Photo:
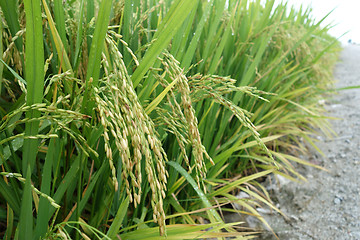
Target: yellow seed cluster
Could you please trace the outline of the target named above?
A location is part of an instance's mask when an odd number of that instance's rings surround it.
[[[260,147],[267,153],[272,161],[276,166],[276,162],[273,159],[272,155],[261,139],[259,134],[250,119],[251,113],[241,108],[223,96],[223,94],[233,92],[235,91],[244,93],[253,96],[255,96],[266,101],[268,101],[257,95],[258,93],[267,94],[266,92],[258,91],[254,88],[248,87],[236,87],[234,84],[235,80],[226,77],[212,76],[196,76],[191,79],[190,84],[193,90],[192,94],[194,99],[200,100],[206,98],[212,98],[216,102],[220,104],[230,110],[239,121],[247,128],[248,128]]]
[[[154,221],[159,224],[161,234],[165,234],[165,215],[163,207],[163,200],[166,196],[165,193],[168,174],[165,167],[166,154],[159,139],[152,121],[149,117],[140,103],[122,59],[122,55],[118,50],[115,42],[111,37],[107,37],[108,47],[114,57],[110,65],[104,54],[103,64],[105,68],[112,66],[112,71],[105,70],[106,78],[100,80],[100,88],[94,88],[94,97],[99,120],[104,129],[103,135],[105,152],[108,159],[112,175],[112,179],[116,189],[117,187],[116,164],[113,157],[114,149],[118,150],[122,164],[122,179],[125,183],[126,191],[135,207],[141,202],[142,192],[141,186],[143,181],[142,172],[144,168],[152,192],[151,199]],[[131,52],[131,56],[136,57]]]
[[[181,68],[179,62],[169,53],[165,52],[162,61],[165,71],[170,79],[177,82],[175,86],[176,90],[181,96],[181,102],[178,103],[174,94],[172,92],[172,100],[168,101],[173,111],[180,119],[182,123],[182,127],[180,124],[180,128],[186,128],[186,140],[183,139],[182,134],[178,131],[176,126],[178,123],[171,118],[165,118],[171,132],[175,134],[186,162],[189,164],[189,168],[192,169],[186,153],[185,146],[187,142],[191,144],[192,148],[192,155],[195,161],[196,178],[199,186],[201,181],[199,177],[204,178],[206,177],[206,167],[204,157],[208,159],[211,163],[212,160],[207,153],[205,148],[202,144],[200,134],[198,128],[198,121],[195,115],[195,111],[192,105],[192,99],[187,77]]]

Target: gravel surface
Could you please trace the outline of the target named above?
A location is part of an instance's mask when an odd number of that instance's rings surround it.
[[[360,186],[359,182],[360,170],[360,89],[342,90],[331,99],[326,102],[326,107],[329,116],[339,118],[338,120],[331,120],[336,136],[332,138],[320,137],[317,145],[326,156],[322,156],[314,151],[309,160],[325,167],[329,172],[307,167],[301,167],[300,172],[307,177],[308,183],[299,183],[284,181],[273,190],[279,207],[290,219],[286,220],[278,214],[263,214],[280,240],[291,240],[299,239],[334,240],[360,239]],[[360,85],[360,46],[349,45],[344,48],[339,62],[335,70],[336,85],[338,88],[350,86]],[[277,239],[269,232],[265,232],[260,239]]]

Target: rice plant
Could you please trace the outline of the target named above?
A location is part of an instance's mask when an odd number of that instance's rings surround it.
[[[285,4],[274,7],[274,0],[263,5],[258,1],[218,0],[176,0],[172,1],[138,0],[134,1],[114,0],[89,1],[81,0],[20,0],[16,1],[0,1],[1,13],[0,30],[2,38],[0,49],[2,56],[0,71],[1,83],[0,163],[1,167],[0,190],[0,235],[5,239],[182,239],[237,237],[239,239],[251,239],[256,232],[237,230],[238,223],[225,224],[221,212],[229,210],[225,205],[237,203],[244,208],[238,213],[254,215],[269,226],[256,211],[256,206],[265,205],[279,212],[272,203],[266,191],[257,181],[271,173],[281,174],[291,179],[301,178],[290,161],[311,165],[291,154],[305,150],[300,138],[312,143],[311,134],[317,127],[326,132],[330,131],[324,123],[321,106],[317,104],[320,95],[331,87],[331,69],[335,64],[339,47],[337,40],[327,34],[328,27],[322,28],[310,18],[310,9],[296,11]],[[233,194],[241,191],[246,192],[251,199],[237,199]]]

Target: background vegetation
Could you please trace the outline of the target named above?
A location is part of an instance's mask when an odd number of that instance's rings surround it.
[[[264,187],[258,182],[270,173],[280,174],[293,180],[302,178],[291,163],[311,164],[296,157],[299,151],[306,151],[304,141],[314,145],[311,135],[315,130],[330,131],[322,115],[321,99],[331,86],[332,69],[337,59],[339,43],[326,33],[330,26],[323,27],[312,19],[310,9],[297,11],[284,4],[274,7],[274,0],[267,1],[263,6],[259,1],[229,0],[175,0],[171,1],[149,0],[122,1],[50,0],[0,1],[1,13],[0,29],[2,40],[0,46],[1,60],[0,137],[0,163],[1,167],[0,190],[0,235],[5,239],[118,239],[185,239],[234,236],[240,239],[251,239],[255,233],[236,228],[237,223],[225,224],[222,219],[223,212],[230,211],[254,215],[267,224],[256,211],[257,206],[266,205],[277,211]],[[234,194],[246,192],[250,198],[237,199]],[[227,206],[237,203],[242,210],[235,210]]]

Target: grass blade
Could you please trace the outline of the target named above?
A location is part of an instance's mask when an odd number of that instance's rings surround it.
[[[219,224],[215,223],[198,225],[188,224],[175,224],[167,226],[167,236],[158,236],[158,227],[153,228],[139,229],[135,231],[129,233],[121,234],[121,239],[126,240],[173,240],[196,239],[212,239],[227,238],[236,237],[236,239],[251,239],[243,235],[247,235],[240,232],[231,232],[233,233],[225,232],[221,232],[222,228],[230,227],[239,223],[224,224],[219,226]],[[211,229],[210,231],[206,231],[206,229]]]
[[[91,77],[93,78],[93,84],[97,87],[97,82],[99,77],[101,56],[103,50],[104,42],[110,15],[112,2],[111,0],[102,0],[101,3],[95,27],[95,31],[91,45],[91,48],[89,56],[89,63],[87,69],[86,81],[88,82]]]
[[[238,5],[237,7],[236,5],[231,14],[229,22],[228,22],[224,32],[223,36],[219,45],[216,49],[216,51],[212,60],[212,62],[208,71],[208,73],[213,74],[218,66],[219,62],[221,59],[221,54],[223,51],[228,39],[231,34],[232,28],[231,30],[231,25],[237,11]]]
[[[80,52],[82,40],[83,34],[83,26],[84,14],[84,10],[85,0],[81,0],[80,7],[79,21],[78,26],[76,38],[75,48],[75,52],[73,62],[73,67],[75,70],[75,72],[77,68],[79,63]]]
[[[13,75],[13,76],[17,78],[17,80],[21,81],[24,85],[25,87],[27,84],[27,82],[18,74],[8,65],[0,58],[0,62],[7,67],[7,68]]]
[[[145,110],[148,115],[159,105],[162,100],[166,95],[173,87],[178,81],[179,78],[169,84],[158,96],[149,104]]]
[[[14,225],[14,212],[7,203],[7,227],[6,232],[4,238],[4,239],[8,240],[6,239],[11,239]]]
[[[27,33],[26,38],[26,66],[25,73],[27,84],[27,99],[26,104],[30,106],[37,103],[41,103],[43,98],[44,76],[44,52],[43,41],[42,22],[40,0],[25,0],[24,4],[26,16],[26,29]],[[32,171],[37,153],[38,143],[38,139],[24,139],[23,154],[22,169],[24,174],[25,173],[29,163],[30,168],[30,172]],[[25,123],[25,136],[32,136],[38,134],[39,120]],[[26,113],[26,118],[33,119],[40,116],[40,112],[32,110]]]
[[[124,218],[127,212],[129,204],[129,197],[127,197],[122,203],[119,208],[114,220],[109,229],[107,233],[107,236],[112,239],[114,239],[116,238],[116,234],[118,233],[121,226]]]
[[[274,171],[275,170],[271,169],[269,170],[268,170],[253,174],[249,176],[243,177],[238,180],[234,181],[230,183],[225,184],[225,186],[218,189],[217,190],[210,193],[210,197],[213,197],[229,193],[232,190],[236,188],[240,185],[249,181],[257,179],[261,177],[266,176]],[[224,183],[221,179],[219,182]]]
[[[199,187],[195,181],[187,171],[176,162],[170,161],[169,160],[168,164],[178,171],[181,175],[185,177],[185,178],[199,196],[205,208],[209,208],[207,211],[209,218],[213,223],[216,222],[223,222],[223,221],[218,213],[212,207],[212,205],[208,199],[208,198]]]
[[[89,92],[90,84],[97,86],[100,72],[100,68],[101,56],[103,50],[105,37],[111,11],[112,1],[110,0],[102,0],[98,14],[93,37],[91,44],[90,52],[88,62],[86,77],[86,87],[85,91],[83,104],[82,108],[83,112],[85,112],[92,108],[87,105],[92,105],[88,103],[89,97]],[[92,78],[92,83],[90,83],[90,78]]]
[[[32,198],[31,177],[31,171],[30,164],[28,164],[26,176],[26,180],[22,200],[20,217],[19,228],[18,226],[19,238],[21,240],[32,239],[33,237],[33,227]]]
[[[66,50],[68,50],[68,48],[66,44],[67,43],[66,36],[66,28],[65,19],[64,8],[64,4],[62,0],[54,0],[54,16],[56,24],[56,27],[62,42],[63,43]],[[45,4],[44,5],[45,7]]]
[[[43,173],[41,185],[41,192],[47,195],[50,195],[50,191],[52,179],[52,166],[56,159],[59,154],[60,148],[59,139],[52,138],[50,141],[48,149],[45,160],[45,163],[43,169]],[[48,222],[50,217],[49,214],[50,209],[52,208],[48,200],[41,196],[39,203],[39,209],[38,214],[35,231],[35,239],[39,239],[44,236],[47,231],[48,227]]]
[[[13,188],[8,185],[4,180],[3,177],[0,177],[0,193],[1,195],[9,205],[10,206],[13,211],[14,209],[15,214],[19,214],[20,212],[20,202],[19,198],[17,198]]]
[[[56,27],[55,28],[55,23],[51,15],[51,13],[45,0],[42,0],[43,5],[44,7],[48,22],[52,35],[56,48],[60,62],[63,72],[70,71],[73,75],[73,71],[71,66],[70,61],[67,55],[66,49],[64,45],[64,38],[66,37],[60,35]]]
[[[141,81],[150,67],[152,66],[159,55],[168,45],[170,41],[185,20],[188,15],[191,11],[196,5],[198,1],[196,0],[184,0],[182,1],[177,1],[172,4],[171,8],[158,28],[158,30],[154,36],[154,39],[156,39],[147,51],[140,64],[135,71],[132,76],[132,80],[135,88]]]
[[[21,29],[20,27],[18,9],[18,1],[14,0],[10,1],[1,0],[3,1],[0,1],[0,5],[5,19],[9,28],[12,37],[15,37],[16,33]],[[18,38],[15,42],[16,47],[21,54],[23,50],[23,43],[22,38]]]
[[[204,26],[211,12],[212,11],[210,11],[213,5],[214,0],[211,0],[206,3],[206,6],[203,14],[200,20],[197,24],[196,30],[188,48],[182,61],[181,62],[181,66],[186,69],[190,66],[194,54],[196,49],[199,42],[200,37],[203,31]]]

